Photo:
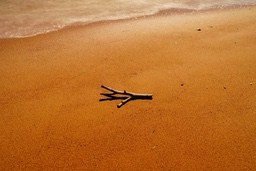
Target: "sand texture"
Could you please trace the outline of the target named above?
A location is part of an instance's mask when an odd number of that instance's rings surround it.
[[[256,170],[256,164],[256,7],[248,7],[241,9],[232,9],[194,13],[155,16],[130,20],[100,23],[84,26],[67,28],[60,31],[29,38],[0,40],[0,170]],[[115,106],[121,101],[99,102],[102,84],[118,89],[141,93],[153,93],[153,100],[132,101],[119,109]]]

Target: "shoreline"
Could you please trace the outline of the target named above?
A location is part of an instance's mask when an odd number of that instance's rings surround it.
[[[255,156],[256,128],[256,76],[255,59],[256,39],[255,31],[256,25],[256,7],[250,8],[236,9],[181,15],[164,15],[125,21],[67,28],[59,31],[27,38],[0,40],[0,170],[172,170],[247,170],[256,168]],[[121,108],[116,108],[120,101],[99,102],[102,84],[120,90],[125,90],[138,93],[149,93],[155,95],[152,101],[131,101]]]
[[[161,16],[183,15],[190,14],[213,12],[221,11],[226,10],[231,10],[247,8],[255,8],[256,6],[256,5],[240,5],[234,4],[236,5],[231,5],[223,7],[213,7],[205,9],[201,9],[197,10],[198,9],[178,8],[174,8],[164,9],[159,11],[152,14],[148,14],[140,16],[130,17],[126,18],[114,19],[109,19],[91,22],[85,23],[86,22],[81,22],[70,24],[56,30],[48,31],[43,33],[39,33],[28,36],[12,37],[0,38],[0,40],[19,39],[29,38],[38,36],[52,33],[60,31],[67,29],[78,27],[88,27],[91,25],[108,24],[106,23],[112,24],[110,23],[125,22],[130,20],[134,20],[143,19]]]

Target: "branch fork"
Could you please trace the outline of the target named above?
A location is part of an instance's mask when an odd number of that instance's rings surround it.
[[[130,101],[135,100],[151,100],[153,99],[152,94],[141,94],[129,92],[124,90],[124,91],[115,90],[115,89],[102,85],[101,88],[102,88],[109,91],[110,92],[104,93],[99,94],[102,95],[106,97],[106,98],[101,99],[98,101],[107,101],[118,100],[122,100],[121,103],[118,104],[117,107],[120,108],[124,105]]]

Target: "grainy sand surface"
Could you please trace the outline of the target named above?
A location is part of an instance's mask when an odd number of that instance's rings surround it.
[[[93,24],[88,26],[74,27],[30,38],[0,40],[0,170],[120,170],[256,170],[256,37],[256,7],[248,7],[241,9],[230,9],[189,14],[165,15],[122,21]],[[101,84],[140,93],[152,93],[155,98],[151,101],[133,101],[118,110],[116,106],[120,101],[100,102]]]

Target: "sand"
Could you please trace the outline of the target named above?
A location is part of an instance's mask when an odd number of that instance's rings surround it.
[[[240,8],[171,15],[160,15],[137,19],[93,24],[86,26],[70,27],[63,30],[29,38],[0,40],[0,170],[256,170],[256,164],[256,47],[256,7]],[[102,84],[118,89],[142,93],[153,93],[153,101],[133,101],[118,109],[116,106],[120,101],[99,102]]]

